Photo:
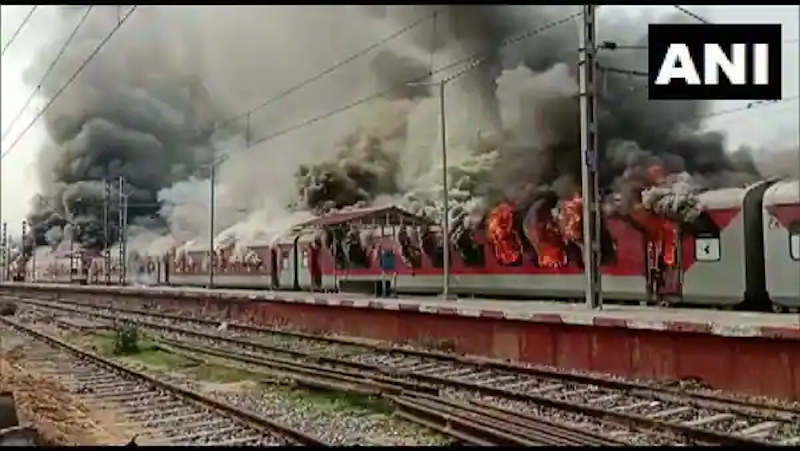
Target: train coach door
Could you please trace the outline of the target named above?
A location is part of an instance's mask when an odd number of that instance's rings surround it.
[[[679,302],[682,296],[682,254],[681,237],[679,227],[671,224],[665,224],[658,239],[646,239],[646,271],[648,300],[663,305]]]
[[[278,289],[280,285],[279,281],[278,262],[277,255],[277,251],[274,247],[270,249],[270,264],[271,280],[271,284],[273,289]]]

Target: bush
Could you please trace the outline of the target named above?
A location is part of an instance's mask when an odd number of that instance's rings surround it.
[[[15,315],[16,311],[16,305],[12,303],[8,302],[0,302],[0,316],[11,316]]]
[[[120,355],[136,353],[139,351],[138,344],[139,333],[137,326],[123,326],[121,329],[117,329],[115,334],[113,351],[114,355]]]

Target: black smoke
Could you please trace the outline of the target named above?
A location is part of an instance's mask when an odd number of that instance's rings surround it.
[[[580,190],[580,146],[579,97],[577,93],[578,27],[576,22],[569,22],[508,46],[504,45],[505,40],[526,31],[562,18],[578,10],[578,6],[452,6],[372,7],[367,13],[394,24],[405,23],[438,9],[436,37],[430,23],[414,31],[412,40],[424,54],[433,52],[434,68],[442,66],[457,57],[489,50],[481,64],[457,82],[471,99],[466,106],[476,128],[494,128],[503,137],[493,169],[487,178],[472,181],[471,195],[487,198],[489,205],[508,199],[523,210],[530,206],[543,188],[554,191],[562,199]],[[730,152],[721,133],[702,132],[699,117],[708,112],[708,104],[700,101],[648,101],[646,77],[601,71],[599,99],[599,145],[601,165],[601,185],[606,189],[621,189],[623,175],[637,169],[644,157],[661,163],[671,172],[687,171],[702,188],[709,189],[739,185],[758,179],[759,173],[748,150]],[[513,130],[503,129],[498,98],[498,80],[507,72],[521,69],[538,78],[510,101],[519,102],[519,122]],[[613,37],[623,45],[647,45],[646,35],[631,31],[647,29],[627,17],[604,17],[601,35]],[[602,50],[598,56],[601,67],[640,70],[647,67],[647,51],[621,50]],[[386,190],[374,190],[375,183],[355,184],[347,190],[360,195],[346,196],[360,203],[367,203]],[[314,204],[325,203],[325,196],[330,196],[329,206],[340,206],[346,202],[338,190],[320,190]],[[677,12],[653,21],[681,23],[690,20]],[[344,177],[328,177],[322,186],[345,186]],[[320,163],[317,170],[322,172],[333,163]],[[418,64],[430,63],[420,56]],[[314,172],[314,168],[306,168],[304,173]],[[364,160],[368,166],[375,160]]]
[[[98,249],[103,246],[103,217],[104,179],[112,180],[115,193],[119,176],[125,179],[129,205],[128,220],[130,224],[163,225],[156,217],[159,207],[157,192],[195,172],[211,153],[209,125],[219,116],[219,109],[205,88],[203,80],[190,69],[178,67],[172,55],[193,46],[191,40],[162,43],[154,36],[120,37],[131,24],[126,23],[115,38],[95,58],[43,116],[45,127],[52,144],[46,146],[39,155],[38,169],[43,191],[34,201],[28,217],[38,246],[57,240],[67,224],[75,227],[75,238],[88,248]],[[116,21],[116,9],[97,6],[90,14],[85,24],[41,89],[41,94],[50,99],[79,63]],[[52,56],[49,48],[40,53],[26,75],[31,81],[43,71]],[[71,24],[76,18],[74,8],[67,8],[63,12],[63,24]],[[147,20],[147,13],[140,8],[129,20]],[[116,222],[116,207],[119,199],[112,197],[112,223]]]

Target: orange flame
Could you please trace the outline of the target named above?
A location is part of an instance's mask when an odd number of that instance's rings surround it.
[[[631,218],[645,229],[647,239],[657,245],[662,252],[662,259],[665,264],[669,266],[674,266],[676,258],[675,226],[669,219],[656,215],[641,207],[634,210],[631,214]]]
[[[550,216],[547,219],[541,220],[535,224],[533,234],[537,241],[536,246],[538,257],[539,267],[557,268],[566,265],[567,257],[562,247],[563,241],[562,236],[554,220]]]
[[[559,217],[559,224],[564,241],[567,242],[571,241],[576,242],[580,242],[582,238],[582,199],[579,193],[575,193],[573,197],[564,202]]]
[[[492,244],[497,260],[502,264],[511,264],[517,262],[521,255],[521,243],[518,235],[513,229],[513,208],[507,203],[501,203],[490,212],[487,228],[488,241]]]

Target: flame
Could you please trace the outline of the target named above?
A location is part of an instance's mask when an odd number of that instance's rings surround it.
[[[563,239],[558,226],[552,218],[548,218],[537,222],[534,227],[533,236],[536,237],[536,246],[538,257],[539,267],[557,268],[566,265],[567,261],[567,257],[562,247]]]
[[[582,239],[582,199],[580,193],[575,193],[572,198],[564,202],[559,215],[559,225],[564,242],[580,242]]]
[[[521,255],[521,243],[518,235],[513,229],[513,210],[510,204],[506,203],[501,203],[490,212],[487,230],[488,240],[493,246],[497,260],[502,264],[511,264],[517,262]]]
[[[663,262],[670,267],[674,265],[676,260],[676,251],[675,228],[673,222],[666,218],[653,214],[642,207],[638,207],[631,214],[632,219],[644,228],[648,240],[656,244],[661,251]]]

